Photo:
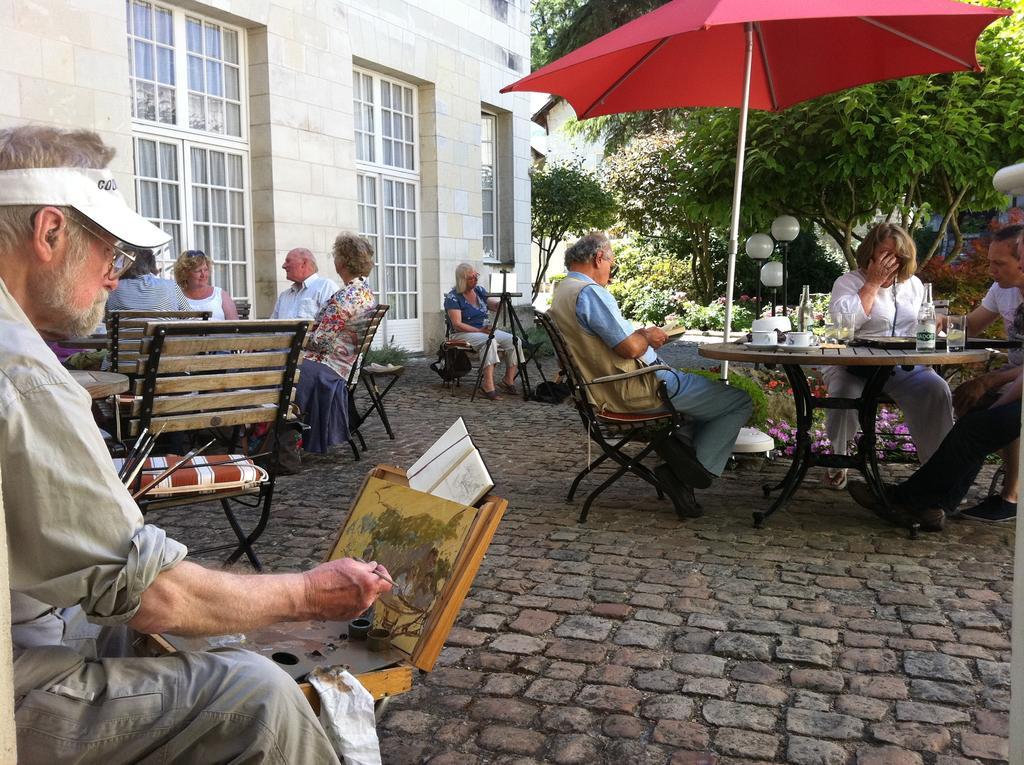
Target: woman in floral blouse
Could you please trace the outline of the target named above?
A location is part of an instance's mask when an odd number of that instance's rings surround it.
[[[344,286],[330,298],[319,313],[309,338],[296,389],[296,401],[309,428],[302,438],[305,450],[323,454],[330,446],[349,441],[347,379],[355,362],[366,324],[378,302],[365,282],[373,267],[373,249],[369,242],[355,234],[342,233],[335,240],[333,251],[335,267]]]

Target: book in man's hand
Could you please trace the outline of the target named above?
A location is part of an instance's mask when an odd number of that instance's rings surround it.
[[[474,505],[495,486],[479,452],[473,443],[461,416],[407,471],[408,487],[465,505]]]
[[[684,326],[677,324],[666,324],[665,326],[659,327],[667,336],[672,337],[684,334],[686,330]]]

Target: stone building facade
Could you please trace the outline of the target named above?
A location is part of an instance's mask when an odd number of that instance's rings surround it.
[[[0,2],[0,34],[6,43],[0,61],[0,124],[38,123],[95,129],[119,151],[114,165],[123,189],[139,210],[174,235],[174,243],[161,262],[166,267],[182,248],[204,249],[214,259],[214,282],[253,304],[252,316],[268,316],[277,293],[288,285],[279,266],[288,250],[302,245],[314,251],[324,274],[335,278],[329,250],[339,230],[356,230],[372,240],[378,253],[373,285],[392,309],[382,335],[411,350],[431,349],[443,331],[441,304],[459,261],[481,264],[483,273],[507,267],[525,284],[530,270],[529,176],[529,95],[497,92],[529,71],[529,0],[41,0],[32,3]]]

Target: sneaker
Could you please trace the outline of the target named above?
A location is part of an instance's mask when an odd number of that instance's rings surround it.
[[[1016,520],[1017,508],[1016,503],[1005,500],[997,494],[988,497],[980,503],[961,512],[960,517],[983,522],[994,523],[1001,523]]]
[[[944,528],[945,514],[941,508],[926,508],[922,509],[912,508],[896,500],[893,496],[891,486],[886,484],[887,503],[879,500],[867,484],[859,482],[853,482],[848,485],[847,489],[852,498],[861,506],[870,510],[885,520],[903,525],[918,523],[922,531],[938,532]]]
[[[653,472],[664,492],[674,504],[677,514],[681,517],[700,517],[703,513],[694,495],[692,488],[680,482],[671,468],[666,464],[662,464],[654,468]]]

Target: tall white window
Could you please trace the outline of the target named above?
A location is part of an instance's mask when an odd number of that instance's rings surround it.
[[[367,71],[355,70],[353,74],[359,232],[374,244],[377,264],[370,281],[381,302],[392,306],[385,320],[384,337],[413,350],[421,350],[422,338],[419,293],[419,260],[418,221],[419,179],[416,112],[416,91],[414,86]]]
[[[243,34],[241,30],[181,9],[143,0],[126,0],[135,158],[136,195],[140,213],[172,235],[170,247],[160,254],[158,264],[165,275],[182,249],[202,249],[213,262],[213,282],[241,299],[250,295],[251,245],[249,238],[249,150],[246,125]]]
[[[481,147],[482,233],[483,261],[500,261],[498,249],[497,226],[497,161],[496,147],[497,119],[493,114],[481,113]]]

